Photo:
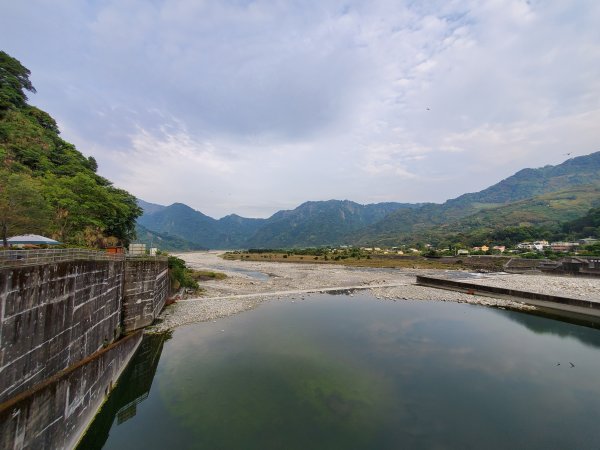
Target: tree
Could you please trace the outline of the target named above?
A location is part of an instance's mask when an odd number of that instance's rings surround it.
[[[40,232],[58,237],[62,242],[93,246],[101,246],[120,241],[124,244],[135,237],[135,220],[141,213],[134,196],[123,190],[115,188],[110,181],[97,174],[97,161],[92,157],[86,157],[71,144],[60,138],[56,121],[47,113],[27,103],[26,91],[36,92],[29,79],[30,72],[19,61],[0,51],[0,168],[5,171],[1,187],[5,235],[9,226],[13,229],[31,229],[34,225],[40,226],[42,222],[38,220],[39,212],[53,217]],[[31,204],[37,204],[44,199],[46,204],[31,208]],[[13,187],[19,185],[23,191]]]
[[[41,193],[41,188],[38,181],[24,174],[12,173],[5,169],[0,169],[0,230],[3,246],[8,247],[7,241],[9,233],[39,232],[47,226],[49,217],[47,205]]]
[[[0,111],[8,109],[12,107],[23,107],[28,99],[24,91],[26,90],[35,93],[36,91],[29,79],[30,71],[26,68],[16,59],[12,57],[3,51],[0,51]]]

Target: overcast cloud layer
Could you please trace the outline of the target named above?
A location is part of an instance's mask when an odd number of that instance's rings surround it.
[[[124,0],[102,1],[30,0],[4,2],[0,16],[1,47],[29,68],[38,93],[29,100],[57,118],[64,138],[98,160],[101,174],[146,201],[165,204],[181,201],[215,218],[232,213],[253,217],[265,217],[280,209],[290,209],[307,200],[348,199],[363,203],[440,201],[490,186],[524,167],[537,167],[600,150],[600,4],[597,0],[399,1],[272,1]]]

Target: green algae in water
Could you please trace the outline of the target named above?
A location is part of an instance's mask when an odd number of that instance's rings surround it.
[[[198,448],[211,449],[380,448],[595,448],[600,442],[600,433],[595,426],[600,418],[600,387],[596,377],[600,367],[600,335],[597,330],[518,313],[468,305],[428,302],[379,302],[369,295],[350,296],[318,295],[304,301],[268,303],[253,311],[213,323],[202,323],[175,330],[172,340],[165,342],[159,364],[153,351],[154,382],[148,383],[148,370],[142,378],[123,379],[123,386],[139,386],[128,395],[114,391],[127,404],[117,407],[105,448]],[[148,392],[139,396],[140,381],[148,385]],[[108,412],[104,424],[112,420]]]
[[[193,434],[195,442],[200,448],[263,448],[283,445],[287,448],[311,448],[318,442],[321,446],[369,444],[374,438],[385,403],[390,397],[390,389],[377,373],[352,358],[346,358],[333,347],[320,343],[318,335],[272,320],[267,327],[255,329],[246,337],[247,331],[231,329],[235,324],[229,324],[224,333],[202,337],[202,343],[191,344],[182,352],[165,362],[165,384],[170,378],[179,380],[177,387],[158,384],[170,413]]]

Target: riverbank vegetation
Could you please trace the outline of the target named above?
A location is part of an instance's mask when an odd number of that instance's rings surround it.
[[[168,263],[171,291],[174,293],[182,289],[191,294],[199,294],[203,291],[199,283],[199,282],[212,280],[222,280],[228,277],[225,273],[202,270],[197,270],[187,267],[186,262],[178,257],[172,256],[168,256]]]
[[[269,250],[237,251],[227,252],[223,255],[223,259],[234,260],[283,262],[298,263],[334,264],[358,267],[387,268],[432,269],[439,269],[456,270],[465,268],[462,259],[447,261],[419,256],[411,256],[372,254],[358,248],[351,248],[335,251],[331,249],[319,249]]]
[[[181,289],[188,289],[196,293],[200,288],[197,281],[194,276],[194,271],[187,267],[185,261],[174,256],[168,256],[168,263],[171,291],[176,292]]]

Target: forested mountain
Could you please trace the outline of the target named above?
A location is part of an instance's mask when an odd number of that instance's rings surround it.
[[[126,243],[135,236],[135,220],[142,213],[134,197],[124,190],[114,187],[111,182],[96,173],[97,164],[93,157],[86,157],[71,144],[60,138],[56,122],[48,113],[28,104],[25,91],[36,92],[29,79],[30,71],[17,60],[0,50],[0,237],[5,241],[7,236],[24,233],[38,233],[50,236],[66,243],[93,246],[121,243]]]
[[[578,186],[600,183],[600,152],[596,152],[589,155],[572,158],[556,166],[549,165],[541,168],[534,169],[530,168],[524,169],[494,185],[479,192],[465,194],[445,203],[446,207],[467,206],[474,205],[478,207],[488,204],[509,203],[547,193],[559,191]]]
[[[377,223],[358,232],[349,237],[355,243],[413,241],[415,235],[426,235],[434,229],[456,223],[461,219],[476,215],[473,220],[480,220],[482,225],[491,228],[506,224],[515,225],[530,221],[526,217],[529,212],[534,217],[533,222],[541,222],[541,218],[535,218],[535,213],[527,203],[517,203],[520,201],[560,191],[572,191],[566,196],[577,197],[580,193],[586,198],[585,203],[589,205],[594,196],[594,189],[600,185],[600,151],[592,154],[571,159],[557,166],[548,166],[537,169],[525,169],[506,179],[480,192],[466,194],[441,204],[428,204],[416,209],[396,211]],[[556,203],[549,207],[555,220],[570,220],[582,211],[575,198],[570,204],[575,208],[561,207],[561,203]],[[518,210],[522,210],[523,217],[519,217]],[[515,203],[510,209],[502,208]],[[544,202],[543,198],[534,201]],[[512,219],[507,213],[512,213]]]
[[[514,228],[526,228],[532,230],[537,230],[541,229],[559,231],[563,222],[582,217],[593,207],[600,206],[600,185],[586,185],[541,195],[531,198],[480,210],[468,216],[430,227],[414,228],[410,233],[392,233],[378,236],[377,242],[383,245],[394,245],[421,242],[446,247],[450,244],[462,242],[477,245],[494,242],[494,237],[498,231]],[[540,239],[544,236],[532,234],[531,239]]]
[[[143,216],[137,221],[148,229],[179,236],[185,239],[210,248],[276,247],[313,246],[341,243],[344,234],[362,228],[379,220],[399,208],[410,208],[418,206],[393,203],[387,203],[364,205],[348,201],[330,200],[331,201],[307,202],[292,210],[280,211],[267,219],[249,219],[235,215],[231,215],[215,220],[185,205],[177,203]]]
[[[147,202],[143,201],[145,200],[137,199],[137,203],[138,205],[142,210],[144,214],[151,214],[160,211],[167,207],[162,205]]]
[[[563,224],[562,228],[565,233],[572,233],[582,237],[590,236],[600,238],[600,207],[590,209],[585,215]]]
[[[247,246],[252,247],[274,247],[335,245],[344,244],[346,235],[381,220],[393,211],[415,208],[416,205],[393,203],[385,203],[362,205],[349,201],[331,200],[327,201],[319,201],[307,202],[290,211],[280,211],[269,218],[266,222],[248,241]]]
[[[149,247],[147,248],[155,247],[161,250],[183,251],[200,250],[207,250],[207,248],[201,246],[201,245],[193,243],[177,236],[173,236],[168,234],[151,231],[139,224],[136,224],[136,236],[137,234],[136,242],[144,243]]]
[[[182,204],[175,204],[151,213],[146,212],[140,219],[140,223],[150,229],[175,235],[211,248],[264,247],[299,247],[346,244],[359,245],[395,245],[414,242],[446,242],[483,239],[513,227],[520,227],[533,230],[537,227],[548,227],[583,216],[591,208],[600,206],[600,152],[589,155],[570,159],[559,165],[533,169],[525,169],[480,192],[466,194],[441,204],[413,204],[387,203],[362,205],[349,201],[331,200],[305,203],[293,210],[277,212],[268,219],[247,219],[234,215],[215,220]]]
[[[152,213],[145,213],[138,219],[138,223],[150,230],[162,233],[167,233],[172,236],[177,236],[201,246],[209,248],[236,248],[244,246],[248,237],[255,232],[266,219],[247,219],[233,214],[217,220],[212,218],[181,203],[175,203],[169,206],[164,207]]]

